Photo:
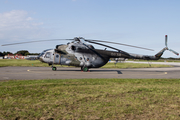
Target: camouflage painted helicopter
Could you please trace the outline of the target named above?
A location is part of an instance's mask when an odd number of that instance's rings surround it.
[[[55,49],[48,49],[43,51],[37,58],[38,59],[42,62],[47,63],[52,66],[52,70],[56,71],[56,67],[52,65],[66,65],[80,67],[82,71],[86,72],[91,68],[97,68],[101,67],[106,64],[109,60],[111,58],[127,58],[134,59],[153,60],[158,60],[163,54],[165,50],[168,50],[172,52],[177,55],[179,55],[179,53],[178,53],[173,50],[168,48],[167,45],[167,34],[165,37],[165,48],[164,48],[154,56],[144,55],[134,54],[126,52],[108,45],[102,44],[102,42],[107,43],[122,45],[143,49],[150,50],[154,51],[151,49],[124,44],[106,41],[98,40],[91,40],[85,39],[81,37],[76,37],[73,39],[62,39],[65,40],[72,40],[72,42],[65,45],[66,44],[57,45]],[[99,49],[95,49],[92,44],[87,44],[87,42],[100,45],[109,48],[116,50],[117,51],[111,51],[104,49],[105,50]],[[9,44],[1,45],[4,46],[17,44],[21,44],[35,42],[50,41],[48,40],[42,40],[40,41],[34,41],[18,43]],[[61,39],[54,39],[57,40],[63,40]]]

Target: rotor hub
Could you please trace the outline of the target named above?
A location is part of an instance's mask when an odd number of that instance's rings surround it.
[[[86,40],[82,37],[74,37],[74,40],[77,41],[82,41],[80,39]]]

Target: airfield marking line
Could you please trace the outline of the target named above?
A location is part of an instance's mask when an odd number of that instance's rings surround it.
[[[45,73],[43,71],[33,70],[35,71],[28,69],[27,72],[40,73]]]
[[[166,75],[167,73],[166,71],[165,73],[163,72],[159,74],[143,74],[144,75]],[[142,74],[132,74],[130,72],[129,75],[142,75]],[[128,74],[124,73],[124,76],[126,74],[127,76]],[[121,75],[121,74],[120,73],[120,75]],[[123,75],[123,74],[122,73],[122,75]]]
[[[45,71],[41,70],[41,71],[34,69],[28,69],[27,72],[33,72],[38,73],[51,72],[58,73],[56,72],[61,73],[63,72],[63,75],[65,71],[61,71],[59,70],[55,71],[49,70],[43,70]],[[107,74],[104,72],[93,72],[89,71],[91,72],[83,72],[83,74]],[[73,71],[74,73],[73,74],[82,72],[80,71]],[[108,74],[109,74],[116,73],[116,71],[111,71],[113,72],[109,73]],[[71,71],[66,71],[69,72]]]
[[[9,72],[11,73],[7,73],[3,74],[5,73],[0,74],[0,75],[4,75],[7,74],[5,75],[16,74],[24,74],[22,73],[13,73]]]

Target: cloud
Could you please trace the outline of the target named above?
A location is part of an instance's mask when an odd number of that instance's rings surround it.
[[[29,14],[25,11],[21,10],[12,10],[12,11],[4,13],[0,13],[0,27],[1,29],[5,29],[20,28],[25,28],[34,27],[34,24],[32,24],[33,18],[26,16]],[[38,24],[35,25],[41,25],[42,23]]]
[[[33,18],[29,16],[27,11],[21,10],[12,10],[12,11],[1,13],[0,14],[0,40],[4,40],[9,41],[25,38],[28,38],[37,37],[42,34],[44,33],[41,33],[45,31],[41,30],[42,28],[43,22],[36,22]]]

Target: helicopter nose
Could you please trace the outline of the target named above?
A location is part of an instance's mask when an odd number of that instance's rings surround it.
[[[42,55],[40,58],[39,56],[39,60],[42,62],[44,62]]]
[[[39,55],[38,54],[37,60],[39,60],[41,56]]]

